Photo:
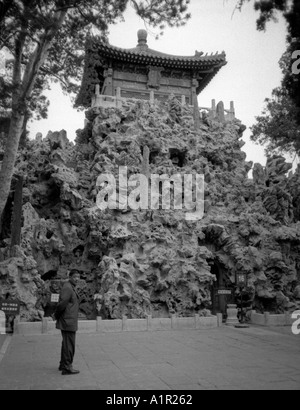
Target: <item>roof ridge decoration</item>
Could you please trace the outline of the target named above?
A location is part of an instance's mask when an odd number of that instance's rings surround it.
[[[225,51],[212,53],[209,56],[207,52],[204,56],[204,52],[196,50],[194,55],[190,56],[175,55],[162,52],[149,48],[147,41],[148,34],[146,30],[138,30],[138,43],[136,47],[132,48],[124,48],[118,47],[102,41],[98,43],[99,47],[107,51],[111,49],[111,52],[135,54],[154,55],[158,57],[162,57],[167,59],[182,60],[199,60],[212,57],[226,62],[226,55]]]

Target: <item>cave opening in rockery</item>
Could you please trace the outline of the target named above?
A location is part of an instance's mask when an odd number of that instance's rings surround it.
[[[224,270],[221,265],[218,261],[214,260],[211,265],[211,271],[212,275],[215,275],[216,279],[212,284],[211,289],[211,308],[212,314],[216,315],[218,313],[222,313],[224,321],[227,317],[227,304],[233,303],[234,295],[233,296],[234,290],[232,284],[229,282]],[[231,291],[231,295],[224,292],[224,290]]]

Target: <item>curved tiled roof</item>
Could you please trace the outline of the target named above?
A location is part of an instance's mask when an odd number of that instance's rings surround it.
[[[138,46],[132,49],[123,49],[103,43],[98,43],[97,47],[100,54],[106,57],[125,62],[130,62],[138,64],[150,64],[172,68],[187,69],[199,69],[216,67],[217,68],[227,64],[225,52],[213,54],[214,55],[202,55],[204,53],[196,52],[194,56],[178,56],[161,53],[151,49],[146,46]]]

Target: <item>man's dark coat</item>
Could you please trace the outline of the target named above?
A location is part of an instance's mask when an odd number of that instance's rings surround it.
[[[76,291],[70,282],[66,282],[61,290],[59,302],[56,309],[55,316],[56,320],[57,320],[56,324],[56,328],[64,331],[75,332],[78,330],[78,323],[79,303],[79,299],[78,295]]]

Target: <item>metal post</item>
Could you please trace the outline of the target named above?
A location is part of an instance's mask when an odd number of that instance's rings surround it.
[[[211,118],[215,118],[216,114],[216,101],[214,98],[212,101],[211,114]]]

